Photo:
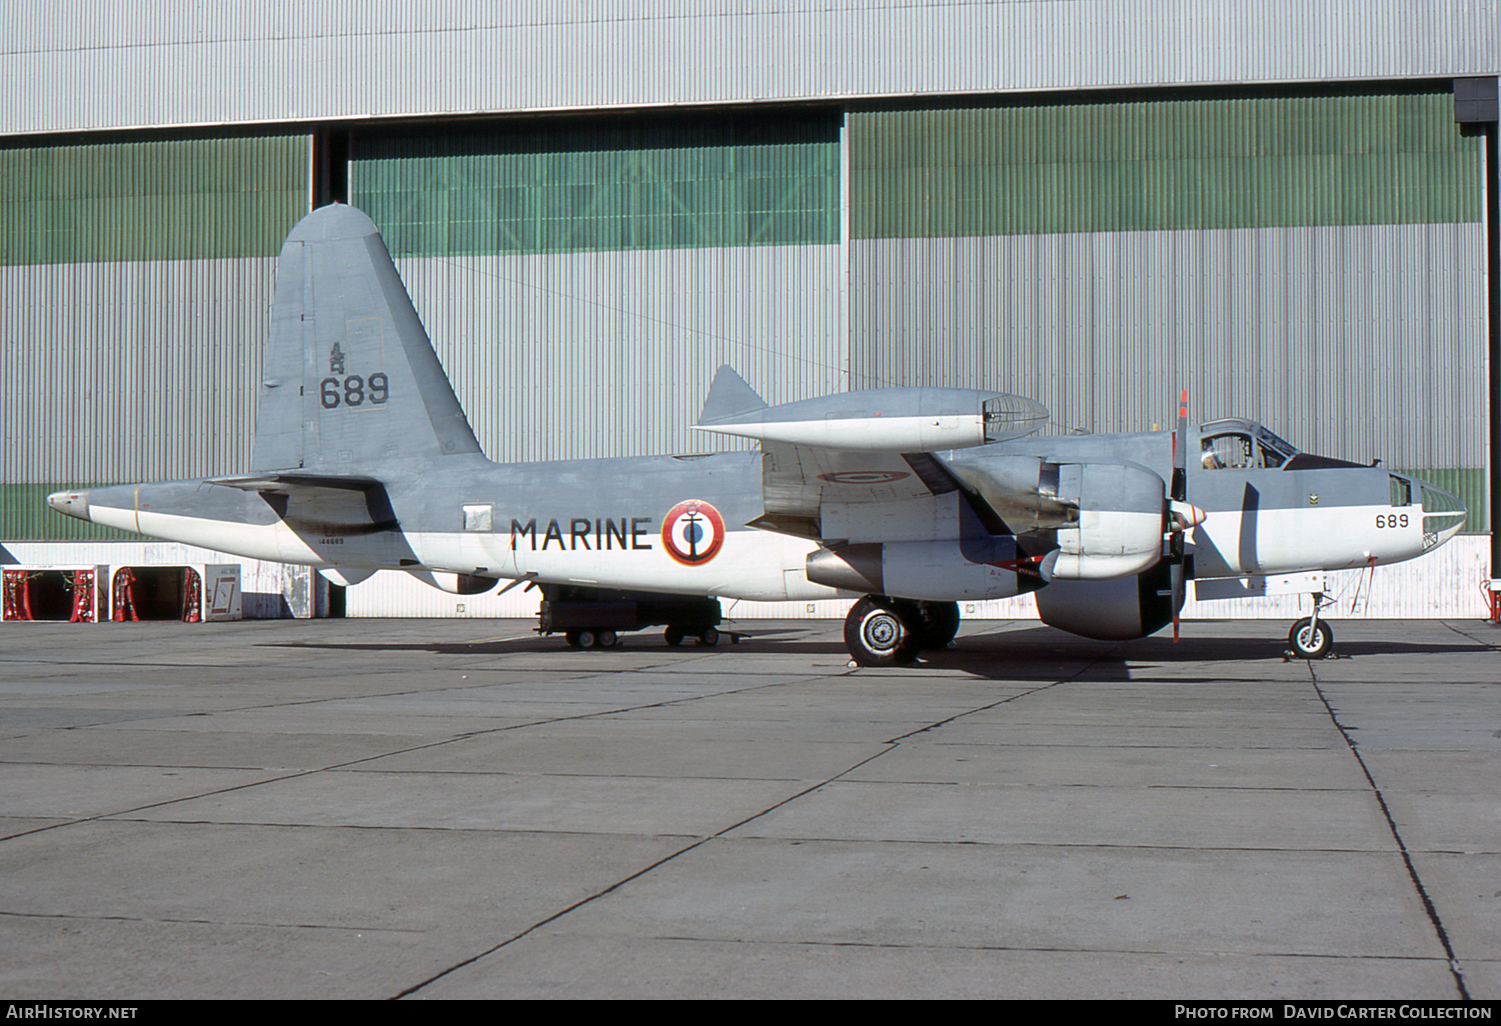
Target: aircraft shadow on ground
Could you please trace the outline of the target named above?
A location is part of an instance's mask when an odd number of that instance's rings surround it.
[[[963,635],[951,648],[925,653],[920,664],[894,672],[957,670],[990,680],[1078,679],[1101,682],[1151,678],[1159,667],[1195,663],[1224,664],[1226,676],[1239,676],[1232,667],[1236,663],[1262,665],[1286,661],[1287,642],[1280,628],[1269,620],[1266,636],[1246,637],[1183,636],[1176,644],[1168,634],[1127,641],[1099,641],[1082,638],[1045,626]],[[621,648],[586,652],[568,648],[560,634],[468,642],[441,641],[417,642],[371,640],[274,642],[266,646],[356,651],[421,652],[455,656],[582,655],[597,660],[600,671],[611,670],[611,657],[653,650],[689,657],[711,655],[726,657],[772,653],[823,657],[845,655],[845,647],[821,626],[813,630],[799,627],[737,630],[742,642],[733,646],[727,636],[715,647],[704,647],[689,639],[676,649],[666,645],[659,631],[651,630],[621,635]],[[1337,642],[1333,659],[1386,655],[1431,656],[1476,651],[1475,644],[1384,639]],[[1224,680],[1218,675],[1170,678],[1185,683]],[[1201,632],[1212,625],[1196,624],[1194,629]]]

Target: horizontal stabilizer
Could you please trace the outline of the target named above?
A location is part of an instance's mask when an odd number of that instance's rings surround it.
[[[400,527],[383,484],[379,479],[364,475],[343,475],[292,470],[262,474],[250,474],[208,479],[206,483],[258,493],[285,523],[295,531],[328,535],[354,535],[396,530]]]
[[[316,488],[361,491],[369,491],[382,484],[378,479],[363,475],[334,475],[289,471],[280,473],[239,475],[228,477],[209,479],[207,483],[267,494],[290,495],[298,490]]]

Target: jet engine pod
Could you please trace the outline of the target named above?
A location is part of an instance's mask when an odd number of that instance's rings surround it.
[[[811,582],[852,592],[941,602],[1009,597],[1041,584],[1036,578],[1019,578],[1016,572],[1018,555],[1014,538],[1006,535],[978,539],[876,543],[861,543],[817,550],[806,559],[806,575]]]
[[[1083,637],[1105,640],[1127,640],[1152,634],[1169,624],[1174,614],[1171,564],[1161,561],[1145,572],[1103,581],[1084,581],[1054,580],[1034,594],[1040,618],[1049,625]]]
[[[497,578],[485,577],[459,573],[423,570],[407,570],[413,577],[424,583],[449,593],[468,596],[481,594],[490,590],[499,583]]]

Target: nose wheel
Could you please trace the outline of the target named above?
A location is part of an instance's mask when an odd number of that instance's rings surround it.
[[[1289,634],[1289,645],[1295,655],[1304,659],[1323,659],[1333,646],[1333,632],[1327,621],[1317,620],[1312,617],[1306,617],[1294,622]]]
[[[1308,659],[1322,659],[1330,652],[1333,642],[1333,631],[1327,621],[1319,619],[1318,612],[1323,596],[1322,592],[1313,594],[1314,607],[1312,616],[1300,619],[1293,624],[1289,634],[1289,644],[1291,652],[1299,658]]]

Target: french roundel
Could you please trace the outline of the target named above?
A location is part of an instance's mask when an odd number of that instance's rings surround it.
[[[702,565],[713,559],[723,543],[725,532],[724,522],[718,511],[710,503],[700,500],[686,500],[674,506],[665,516],[661,536],[668,554],[679,563],[690,566]]]

